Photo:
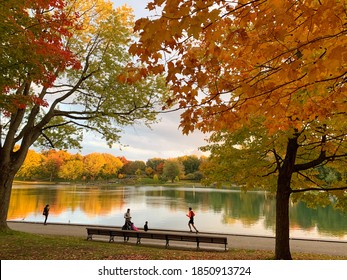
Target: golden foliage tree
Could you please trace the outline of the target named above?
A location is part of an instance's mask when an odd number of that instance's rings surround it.
[[[156,17],[139,19],[136,24],[136,29],[140,34],[140,40],[131,47],[131,52],[137,55],[151,69],[166,71],[166,80],[175,95],[166,103],[170,106],[176,104],[185,111],[181,115],[181,126],[185,134],[197,129],[207,132],[232,133],[246,127],[256,129],[253,121],[258,121],[265,137],[271,137],[277,133],[281,133],[281,153],[274,152],[275,166],[273,172],[277,174],[276,190],[276,244],[275,253],[277,259],[290,259],[288,204],[292,191],[291,184],[293,175],[336,159],[346,160],[346,138],[347,128],[344,120],[346,111],[347,47],[346,2],[339,0],[309,0],[305,1],[251,0],[228,1],[224,0],[179,1],[175,0],[154,0],[147,5],[149,10],[162,12]],[[298,158],[298,149],[303,145],[310,145],[312,148],[309,157]]]
[[[103,167],[102,166],[101,174],[103,178],[108,179],[116,176],[121,168],[123,167],[123,165],[122,161],[118,158],[110,154],[103,153],[102,155],[105,161],[105,163]]]
[[[45,159],[43,155],[38,153],[33,150],[29,150],[27,155],[23,164],[16,175],[16,176],[20,178],[31,179],[36,177],[40,171],[40,168]]]

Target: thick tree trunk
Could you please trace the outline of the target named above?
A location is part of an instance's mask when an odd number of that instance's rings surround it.
[[[15,174],[11,174],[12,172],[4,170],[2,170],[0,176],[0,199],[1,203],[0,204],[0,231],[8,230],[7,222],[7,218],[10,201],[11,194],[14,177]]]
[[[0,230],[8,230],[7,221],[7,217],[9,208],[13,182],[16,174],[22,165],[28,152],[30,144],[23,144],[23,142],[21,147],[18,151],[14,152],[12,146],[10,144],[1,150],[0,165],[0,218]]]
[[[287,181],[282,180],[285,178],[279,178],[278,183],[276,197],[276,233],[275,254],[275,258],[277,259],[292,260],[290,249],[289,238],[290,227],[289,226],[289,206],[290,190],[290,186]]]
[[[275,256],[276,259],[292,260],[290,249],[289,238],[290,227],[289,222],[289,203],[290,195],[292,191],[291,186],[291,180],[294,169],[297,152],[298,148],[297,137],[293,137],[288,139],[286,154],[282,164],[279,168],[279,172],[277,184],[276,201],[276,233]]]

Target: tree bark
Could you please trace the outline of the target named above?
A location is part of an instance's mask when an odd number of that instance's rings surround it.
[[[28,152],[31,143],[26,141],[22,141],[20,149],[15,152],[13,150],[13,145],[10,143],[1,149],[0,150],[0,205],[0,231],[4,231],[9,229],[7,225],[7,218],[11,195],[13,182],[16,174],[22,165]]]
[[[277,259],[292,260],[290,249],[289,238],[290,227],[289,226],[289,206],[290,190],[290,186],[284,177],[278,179],[278,183],[276,197],[276,233],[275,254],[275,258]]]
[[[286,154],[282,164],[279,168],[279,172],[277,184],[276,201],[276,232],[275,255],[276,259],[292,260],[290,249],[289,236],[290,229],[289,216],[289,203],[290,195],[292,191],[291,186],[291,179],[294,172],[295,162],[298,148],[297,137],[293,137],[288,139]]]
[[[0,176],[0,202],[1,200],[0,209],[0,231],[4,231],[9,229],[7,223],[7,218],[10,201],[11,194],[13,181],[14,179],[15,173],[12,172],[8,170],[2,170]]]

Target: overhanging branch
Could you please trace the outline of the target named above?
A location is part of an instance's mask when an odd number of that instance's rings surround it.
[[[317,187],[315,188],[316,187],[302,189],[292,190],[292,193],[299,193],[309,191],[323,191],[328,192],[342,190],[347,190],[347,186],[344,187],[330,188]]]

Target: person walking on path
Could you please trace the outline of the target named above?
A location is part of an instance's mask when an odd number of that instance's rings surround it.
[[[148,231],[149,230],[148,225],[148,221],[146,221],[144,227],[144,231]]]
[[[44,225],[47,225],[47,219],[49,214],[49,210],[50,210],[49,204],[48,204],[44,207],[43,214],[45,216]]]
[[[198,232],[198,231],[195,226],[194,223],[194,218],[195,214],[192,209],[193,208],[189,207],[189,211],[187,215],[186,215],[189,219],[188,225],[190,230],[190,232],[192,232],[192,228],[191,228],[192,226],[195,230],[197,234]]]

